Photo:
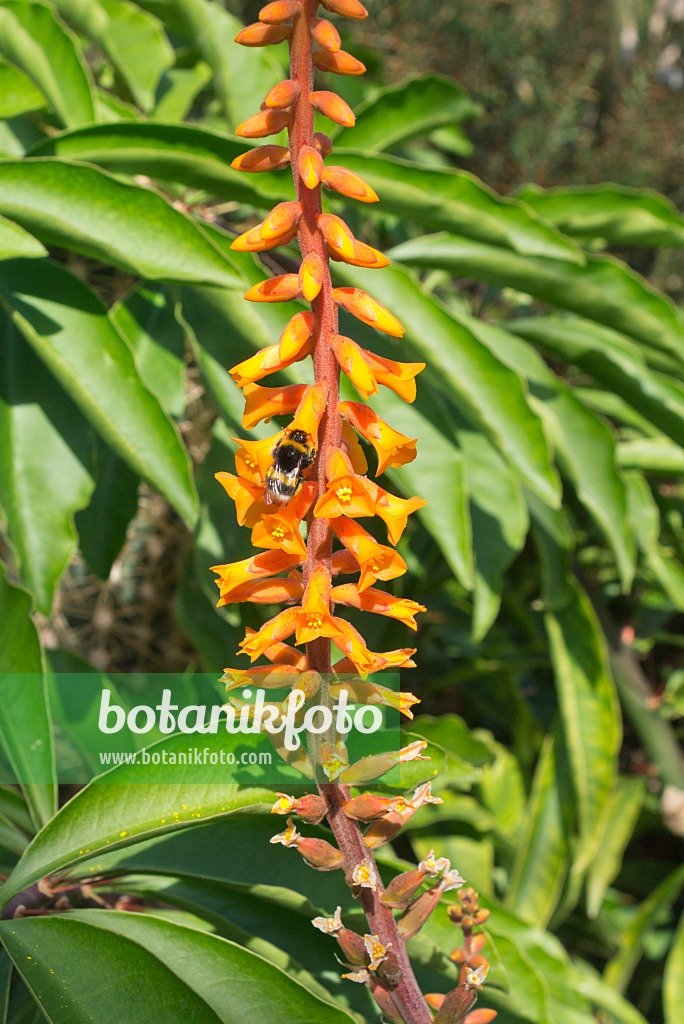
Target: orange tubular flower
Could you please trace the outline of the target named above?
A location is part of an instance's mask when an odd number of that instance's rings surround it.
[[[360,403],[352,402],[341,402],[338,407],[340,412],[366,440],[372,444],[378,455],[378,466],[376,475],[383,473],[388,466],[397,467],[407,464],[416,458],[416,439],[411,439],[392,428],[371,410]]]
[[[412,648],[372,652],[359,631],[337,613],[349,608],[394,619],[414,630],[422,605],[377,588],[377,581],[389,581],[407,572],[406,563],[391,545],[379,543],[359,522],[362,517],[383,519],[392,546],[400,540],[409,515],[426,504],[422,498],[393,496],[366,476],[368,465],[359,436],[374,446],[378,456],[377,475],[415,459],[416,441],[400,433],[360,402],[340,401],[339,377],[342,370],[365,401],[384,386],[409,403],[416,398],[415,378],[425,364],[399,362],[376,355],[339,331],[338,314],[341,307],[363,323],[398,339],[405,331],[395,316],[360,287],[332,287],[330,260],[377,271],[390,262],[381,252],[356,238],[343,218],[322,210],[322,186],[352,201],[377,203],[376,191],[351,170],[326,161],[334,147],[330,136],[313,128],[318,114],[349,130],[355,123],[354,111],[335,92],[316,88],[314,69],[341,75],[361,75],[365,66],[341,48],[339,31],[322,13],[360,19],[368,15],[360,0],[274,0],[261,9],[258,23],[241,30],[237,40],[251,47],[288,39],[290,74],[270,89],[260,110],[235,129],[240,137],[258,139],[288,129],[288,146],[259,145],[232,161],[232,167],[251,173],[291,168],[295,193],[232,242],[233,250],[256,253],[296,239],[302,253],[299,268],[250,286],[244,298],[260,303],[301,299],[311,307],[293,315],[277,341],[229,370],[246,399],[242,425],[249,430],[274,416],[292,417],[288,425],[265,440],[240,439],[233,473],[218,473],[217,479],[235,503],[238,522],[252,529],[252,544],[266,549],[244,560],[215,567],[221,604],[282,605],[281,609],[258,629],[247,628],[238,652],[268,664],[245,670],[226,669],[224,680],[230,689],[251,684],[267,688],[290,687],[294,700],[320,692],[327,704],[346,688],[355,701],[397,708],[409,718],[418,698],[365,679],[370,673],[414,666]],[[402,823],[402,798],[358,798],[345,804],[349,814],[328,814],[338,849],[323,840],[301,837],[291,821],[272,841],[296,849],[312,867],[327,871],[342,867],[350,885],[362,895],[370,924],[357,965],[387,1020],[429,1024],[430,1014],[406,962],[397,967],[401,937],[380,901],[382,890],[369,848],[387,841]],[[339,800],[339,783],[361,784],[422,753],[424,740],[393,753],[376,755],[351,765],[343,740],[332,731],[319,740],[309,763],[274,741],[274,748],[312,777],[317,770],[326,788],[308,798],[315,806],[307,820],[316,821]],[[257,381],[312,355],[314,383],[263,388]],[[373,821],[365,858],[357,820]],[[287,814],[295,809],[294,798],[281,796],[277,809]],[[331,667],[331,640],[343,656]],[[332,586],[338,573],[352,581]],[[414,896],[403,891],[401,908]]]

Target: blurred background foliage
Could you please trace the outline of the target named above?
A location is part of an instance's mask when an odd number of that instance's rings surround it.
[[[405,339],[391,344],[350,323],[344,331],[384,355],[428,362],[413,408],[378,395],[373,407],[419,441],[418,462],[388,474],[392,488],[431,499],[401,542],[410,571],[396,589],[427,605],[416,639],[420,667],[401,681],[423,700],[411,730],[431,740],[444,805],[421,810],[384,860],[388,874],[433,848],[448,856],[493,908],[487,1005],[497,1006],[502,1024],[679,1023],[684,1002],[684,930],[681,924],[684,777],[679,744],[684,706],[684,523],[681,510],[684,463],[684,226],[681,185],[684,11],[680,2],[378,3],[366,22],[342,24],[343,45],[367,63],[368,75],[325,82],[357,110],[357,129],[332,132],[339,161],[361,174],[380,194],[378,207],[341,207],[358,237],[390,252],[394,266],[373,277],[336,264],[339,283],[361,283],[407,325]],[[0,590],[7,641],[0,659],[3,671],[94,669],[114,674],[122,703],[139,700],[131,672],[217,672],[230,663],[245,625],[257,626],[272,610],[216,608],[209,565],[245,557],[251,547],[212,474],[230,468],[242,403],[226,369],[276,338],[293,308],[247,306],[240,296],[265,267],[228,249],[231,238],[292,192],[289,175],[238,175],[229,163],[246,145],[230,134],[284,73],[285,49],[243,50],[231,42],[241,22],[254,20],[260,4],[205,0],[3,0],[0,7],[0,288],[2,333],[0,501],[6,571]],[[48,873],[112,872],[106,925],[88,902],[67,943],[57,918],[40,918],[52,971],[92,948],[132,957],[153,941],[141,914],[133,924],[123,910],[154,909],[160,967],[142,971],[140,992],[160,993],[181,938],[202,962],[212,948],[223,976],[250,973],[223,936],[286,970],[323,1004],[297,1004],[300,1018],[340,1019],[328,1000],[370,1020],[374,1012],[361,986],[340,985],[331,951],[311,936],[310,916],[342,906],[358,927],[346,890],[269,846],[268,793],[207,793],[195,818],[160,827],[157,809],[176,794],[118,799],[110,787],[88,787],[56,815],[52,786],[0,787],[0,871],[15,870],[1,901]],[[58,718],[55,684],[30,691],[9,680],[0,712],[1,755],[21,775],[26,757],[51,770],[51,718]],[[436,914],[412,949],[426,991],[444,991],[454,983],[453,930]],[[9,1024],[35,1019],[35,1003],[0,956],[0,1013]],[[403,626],[363,620],[371,649],[405,646]],[[233,1012],[200,993],[193,1020]],[[35,999],[60,1000],[38,969],[28,984]],[[295,248],[268,254],[266,273],[293,266]],[[171,996],[159,1005],[159,1020],[186,1020]],[[106,1014],[105,998],[88,992],[89,1015]],[[30,834],[47,820],[45,837],[25,851]],[[118,845],[91,865],[85,854]],[[192,987],[191,956],[179,985]],[[273,915],[288,911],[287,933]]]

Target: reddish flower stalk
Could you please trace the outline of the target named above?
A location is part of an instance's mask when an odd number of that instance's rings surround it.
[[[256,633],[250,629],[240,646],[252,661],[263,654],[271,664],[250,670],[225,670],[229,690],[249,681],[267,689],[291,685],[295,700],[319,692],[319,702],[328,708],[342,686],[353,700],[393,705],[410,718],[415,696],[396,693],[365,679],[369,672],[411,665],[412,649],[370,652],[356,629],[336,614],[336,604],[397,618],[415,630],[415,614],[425,609],[413,601],[395,598],[374,585],[405,573],[407,565],[391,546],[380,543],[357,520],[377,514],[385,523],[392,546],[400,539],[408,516],[426,503],[421,498],[400,499],[364,476],[368,467],[356,433],[376,448],[379,475],[389,466],[402,466],[416,457],[415,441],[396,431],[361,402],[339,402],[339,370],[344,371],[364,399],[386,386],[407,402],[415,400],[415,378],[425,364],[399,363],[373,354],[338,332],[338,305],[377,329],[397,338],[404,334],[400,322],[371,296],[356,288],[333,288],[328,259],[379,270],[389,262],[380,252],[357,240],[342,218],[322,212],[321,185],[358,202],[377,202],[376,193],[352,171],[324,163],[333,148],[329,137],[313,131],[316,110],[347,128],[354,124],[354,113],[336,93],[314,89],[314,68],[338,74],[362,74],[364,66],[341,48],[337,29],[319,14],[319,7],[351,19],[367,16],[359,0],[273,0],[236,38],[243,45],[257,46],[289,41],[290,77],[270,90],[259,112],[235,129],[244,138],[263,138],[287,128],[290,148],[264,144],[235,159],[232,166],[252,174],[291,166],[297,200],[278,204],[263,221],[233,241],[234,250],[258,252],[297,240],[303,255],[299,272],[280,275],[249,288],[248,301],[282,301],[302,297],[312,309],[293,316],[278,341],[230,371],[246,397],[244,424],[248,428],[274,415],[295,415],[286,430],[263,442],[244,441],[236,456],[236,474],[216,474],[235,504],[239,522],[252,528],[252,542],[267,550],[243,561],[217,567],[220,602],[288,603]],[[350,797],[348,785],[361,785],[404,761],[421,757],[424,742],[348,765],[331,732],[310,742],[315,764],[303,753],[278,752],[318,781],[318,793],[296,799],[281,794],[272,810],[314,823],[326,817],[338,846],[299,834],[293,818],[272,841],[297,850],[316,870],[341,870],[364,910],[370,930],[363,938],[343,927],[338,916],[313,922],[322,931],[335,935],[350,964],[361,969],[344,976],[366,984],[390,1024],[432,1024],[432,1014],[418,986],[407,955],[405,940],[420,929],[444,892],[464,884],[446,860],[427,859],[415,870],[394,880],[387,897],[371,851],[392,839],[421,804],[436,801],[426,783],[409,798]],[[315,385],[268,388],[256,384],[262,377],[312,355]],[[466,999],[452,995],[442,1016],[444,1024],[458,1024],[475,997],[468,989]],[[333,587],[333,575],[359,573],[357,582]],[[331,638],[347,657],[331,666]],[[294,634],[296,645],[306,645],[306,658],[286,642]],[[336,680],[343,673],[359,673],[350,683]],[[307,547],[298,530],[306,517]],[[274,713],[284,713],[286,703],[269,705]],[[438,880],[420,894],[426,879]],[[364,835],[358,822],[371,823]]]

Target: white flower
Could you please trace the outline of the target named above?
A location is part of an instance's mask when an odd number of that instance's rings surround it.
[[[352,875],[352,880],[355,886],[366,887],[376,891],[377,887],[377,878],[372,861],[366,858],[354,868]]]
[[[470,968],[467,968],[466,973],[466,979],[465,983],[467,989],[481,989],[487,975],[489,968],[489,963],[484,963],[474,971]]]
[[[296,846],[297,842],[301,839],[301,835],[297,832],[293,818],[289,818],[287,822],[287,829],[271,838],[270,843],[280,843],[287,847],[291,847]]]
[[[312,920],[312,925],[325,934],[334,934],[343,927],[341,919],[341,907],[338,905],[333,918],[317,917]]]
[[[391,947],[392,943],[388,943],[386,947],[379,939],[378,935],[364,934],[364,944],[370,961],[369,966],[369,971],[374,971],[383,961],[387,959],[387,950]]]

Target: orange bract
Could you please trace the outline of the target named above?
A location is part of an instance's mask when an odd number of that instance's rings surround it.
[[[274,145],[258,146],[235,158],[231,163],[232,168],[246,172],[257,173],[283,168],[290,163],[290,151],[285,147]]]
[[[352,287],[340,287],[333,290],[333,296],[338,303],[363,322],[393,336],[402,337],[404,333],[404,329],[400,322],[381,304],[372,298],[363,290]]]
[[[335,93],[331,91],[317,91],[310,94],[310,101],[322,114],[343,127],[353,127],[355,123],[355,116],[350,106],[340,97]]]
[[[234,41],[242,45],[250,47],[258,47],[278,43],[289,38],[291,34],[291,30],[290,26],[282,25],[268,25],[258,22],[247,26],[239,32]]]
[[[256,114],[240,124],[235,130],[236,135],[247,138],[258,138],[276,134],[285,128],[291,127],[293,120],[293,114],[287,111],[267,109]]]

